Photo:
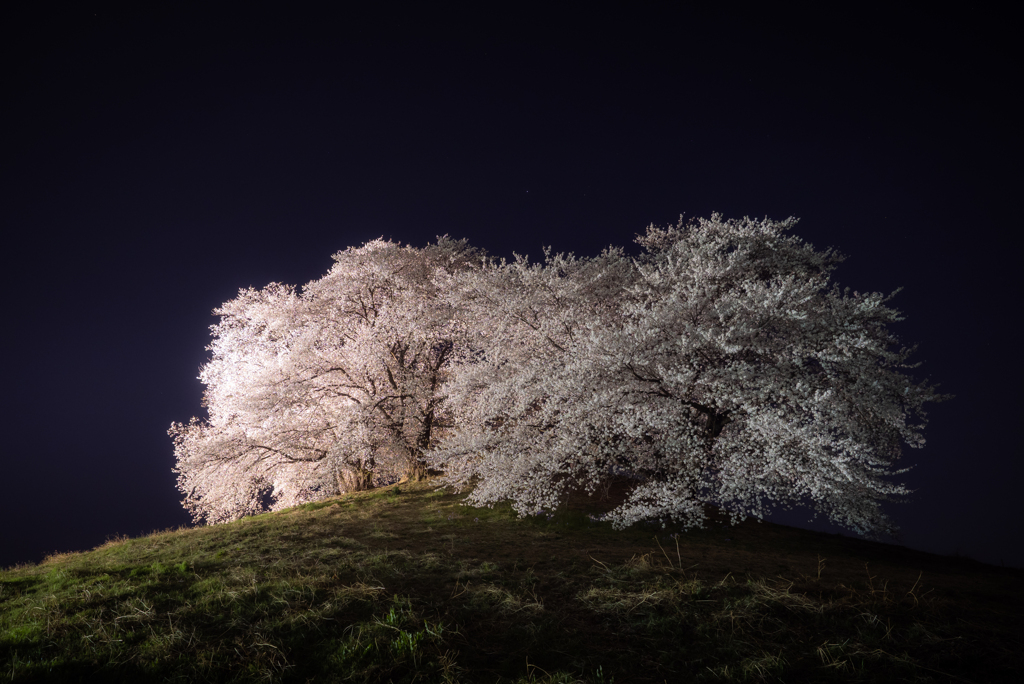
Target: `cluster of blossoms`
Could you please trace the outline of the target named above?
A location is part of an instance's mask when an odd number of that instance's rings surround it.
[[[418,478],[426,474],[422,454],[450,424],[440,391],[459,340],[461,322],[437,295],[435,277],[477,264],[481,257],[464,242],[440,238],[437,243],[420,250],[379,239],[334,255],[335,265],[328,274],[300,290],[275,283],[260,290],[247,289],[215,311],[221,322],[213,327],[212,359],[201,371],[209,420],[171,425],[177,462],[178,484],[195,519],[213,523],[235,519],[261,510],[268,498],[274,510],[407,477]]]
[[[886,326],[900,317],[882,295],[840,291],[829,279],[841,256],[817,250],[787,232],[796,221],[724,220],[715,214],[708,220],[649,230],[637,240],[644,252],[634,259],[613,248],[592,259],[547,253],[543,262],[489,260],[462,243],[443,239],[421,251],[380,241],[341,253],[331,274],[298,292],[281,286],[245,292],[219,310],[212,360],[203,371],[210,421],[174,426],[181,486],[196,517],[214,521],[246,514],[257,504],[260,487],[274,485],[279,506],[345,489],[346,481],[434,469],[478,506],[510,500],[521,514],[555,508],[573,491],[593,492],[613,479],[627,484],[628,495],[604,517],[620,527],[655,518],[701,527],[709,501],[735,516],[765,516],[773,506],[809,505],[835,522],[863,534],[894,531],[879,504],[907,492],[890,480],[903,445],[923,446],[924,403],[945,398],[906,373],[911,350],[900,347]]]

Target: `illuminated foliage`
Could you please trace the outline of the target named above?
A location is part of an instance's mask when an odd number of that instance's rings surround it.
[[[931,385],[907,377],[909,349],[901,348],[886,326],[900,317],[881,294],[850,293],[830,284],[830,274],[842,258],[830,250],[822,252],[785,233],[796,221],[725,221],[718,215],[687,225],[650,229],[637,240],[645,252],[634,260],[613,249],[592,260],[549,254],[542,265],[521,258],[453,276],[450,296],[475,332],[473,353],[460,361],[447,388],[460,428],[428,457],[456,488],[471,489],[470,501],[482,505],[510,499],[524,515],[557,506],[571,489],[591,491],[613,478],[628,483],[629,496],[608,515],[619,526],[650,519],[674,519],[697,527],[704,521],[704,503],[714,502],[735,516],[767,514],[772,505],[809,504],[834,522],[864,534],[894,531],[879,504],[908,491],[885,478],[905,471],[893,467],[904,445],[923,446],[924,402],[942,400]]]
[[[443,238],[421,250],[379,240],[338,253],[330,273],[299,290],[279,284],[244,291],[218,309],[211,360],[202,370],[209,420],[173,425],[180,488],[194,517],[216,523],[258,511],[268,493],[275,509],[403,477],[420,478],[430,466],[477,505],[511,500],[522,515],[553,509],[572,491],[593,492],[615,481],[628,492],[607,515],[618,526],[661,518],[702,526],[707,502],[735,516],[764,516],[775,506],[808,505],[837,524],[866,535],[895,531],[880,505],[908,492],[893,480],[903,446],[923,446],[924,404],[944,399],[931,384],[910,378],[910,352],[887,329],[900,315],[882,294],[842,291],[830,278],[841,257],[831,250],[819,251],[787,232],[796,222],[713,217],[648,231],[637,239],[644,252],[636,259],[613,247],[593,259],[547,253],[543,263],[488,260],[464,242]]]
[[[274,283],[260,290],[247,289],[215,311],[222,319],[213,327],[212,360],[201,369],[209,420],[172,425],[179,480],[185,503],[196,519],[219,522],[258,512],[268,493],[276,509],[406,476],[417,478],[426,473],[420,455],[449,423],[441,405],[440,386],[450,365],[459,328],[449,306],[435,295],[433,274],[464,269],[479,258],[464,242],[440,238],[437,243],[420,250],[380,239],[336,254],[332,271],[301,289]]]

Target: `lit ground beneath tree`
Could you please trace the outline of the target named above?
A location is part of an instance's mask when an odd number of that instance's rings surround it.
[[[162,532],[144,538],[113,541],[91,552],[54,555],[41,564],[0,571],[0,681],[201,681],[588,682],[739,681],[1008,682],[1024,668],[1020,641],[1024,572],[842,537],[749,521],[735,527],[714,523],[704,530],[681,533],[670,527],[640,525],[621,532],[591,519],[584,501],[548,516],[519,520],[509,508],[476,509],[427,482],[352,495],[217,526]]]

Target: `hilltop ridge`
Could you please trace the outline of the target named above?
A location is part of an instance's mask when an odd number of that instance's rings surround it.
[[[90,552],[53,555],[42,563],[0,570],[0,681],[121,681],[185,679],[200,681],[662,682],[686,678],[698,681],[1007,681],[1024,667],[1020,646],[1024,572],[867,541],[752,521],[683,532],[670,526],[638,525],[620,532],[592,519],[578,504],[535,518],[519,519],[509,507],[473,508],[428,480],[348,495],[215,526],[164,531],[143,538],[114,540]]]

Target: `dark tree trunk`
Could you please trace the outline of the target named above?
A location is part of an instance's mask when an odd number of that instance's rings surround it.
[[[411,481],[418,482],[426,479],[430,472],[426,466],[418,457],[414,456],[410,462],[407,478]]]
[[[372,481],[373,475],[372,471],[360,469],[354,473],[353,479],[354,483],[352,491],[363,491],[371,489],[373,486]]]
[[[339,493],[345,493],[370,490],[372,487],[373,472],[369,470],[360,468],[344,472],[340,471],[336,472],[336,481],[339,489]]]
[[[415,449],[410,449],[410,455],[408,477],[410,481],[421,481],[430,476],[442,474],[438,471],[428,468],[422,459],[422,453],[429,448],[431,440],[434,414],[432,410],[424,415],[423,427],[417,438]]]

